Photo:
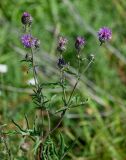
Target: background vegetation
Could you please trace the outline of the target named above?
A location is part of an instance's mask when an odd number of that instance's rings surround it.
[[[41,41],[41,46],[38,54],[36,54],[36,60],[41,66],[40,74],[42,82],[57,79],[57,67],[56,69],[57,56],[55,52],[57,39],[57,35],[60,34],[68,37],[69,41],[68,49],[65,55],[65,59],[76,69],[75,59],[74,42],[76,36],[79,35],[84,36],[87,42],[83,52],[83,55],[87,56],[91,54],[95,54],[95,62],[83,76],[75,96],[78,94],[86,99],[89,98],[88,104],[80,108],[74,109],[67,113],[62,125],[59,129],[64,135],[66,145],[69,144],[78,137],[80,137],[66,159],[79,160],[122,160],[126,159],[126,77],[126,44],[126,1],[124,0],[73,0],[18,0],[0,0],[0,64],[6,64],[8,67],[8,72],[4,74],[0,72],[0,125],[5,125],[2,129],[6,131],[16,129],[11,120],[13,117],[20,125],[25,127],[24,115],[26,114],[33,124],[34,106],[29,95],[31,92],[31,87],[27,83],[28,80],[32,78],[32,75],[26,73],[28,68],[25,64],[20,62],[25,55],[25,51],[20,42],[20,37],[22,33],[22,27],[20,19],[21,16],[24,11],[28,11],[33,16],[34,20],[32,29],[33,35],[37,36]],[[33,150],[30,149],[27,154],[20,149],[20,145],[22,142],[21,138],[17,135],[10,134],[10,135],[6,137],[9,147],[16,160],[32,159],[32,154]],[[99,43],[96,36],[98,29],[103,26],[106,26],[112,28],[113,35],[111,43],[99,47]],[[48,96],[55,95],[54,100],[54,106],[58,106],[59,102],[58,97],[60,90],[56,88],[54,90],[50,89],[45,91]],[[0,159],[6,159],[6,151],[4,145],[1,140],[0,147]],[[71,78],[70,82],[71,86],[74,82]]]

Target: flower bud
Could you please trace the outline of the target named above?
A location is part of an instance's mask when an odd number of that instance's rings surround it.
[[[66,64],[64,59],[63,58],[59,58],[57,64],[60,69],[62,69]]]
[[[94,54],[90,54],[88,57],[89,62],[90,61],[93,61],[95,58]]]
[[[24,12],[21,18],[21,22],[25,25],[31,25],[32,23],[33,18],[32,17],[29,13],[25,12]]]
[[[36,38],[35,43],[35,48],[39,48],[40,46],[40,40]]]
[[[57,49],[59,52],[62,52],[66,50],[66,45],[68,41],[67,39],[61,36],[62,37],[59,37]]]
[[[85,39],[82,37],[77,37],[75,43],[75,48],[80,51],[80,50],[85,44]]]

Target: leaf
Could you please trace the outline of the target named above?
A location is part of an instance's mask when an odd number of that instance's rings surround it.
[[[60,134],[60,142],[59,155],[60,159],[64,154],[66,146],[65,148],[65,142],[63,137],[61,133]]]
[[[37,150],[41,143],[41,139],[40,141],[39,137],[37,137],[36,142],[34,148],[34,152],[36,155],[37,151]]]
[[[51,101],[53,101],[56,97],[57,95],[56,94],[52,96],[50,100]]]
[[[50,145],[52,153],[53,156],[57,158],[57,160],[58,160],[58,154],[54,143],[52,139],[50,137],[51,144]]]
[[[22,129],[12,118],[12,123],[22,132],[27,132],[23,129]]]
[[[73,147],[75,144],[78,138],[74,140],[72,144],[71,143],[67,149],[66,149],[64,153],[60,159],[61,160],[65,159],[64,158]]]

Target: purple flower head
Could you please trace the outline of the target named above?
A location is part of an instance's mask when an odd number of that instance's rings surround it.
[[[78,51],[79,50],[85,45],[85,39],[83,37],[79,37],[79,35],[76,39],[75,43],[75,47]]]
[[[36,42],[36,38],[34,38],[29,34],[25,34],[21,37],[21,41],[23,45],[27,48],[29,48],[34,47]]]
[[[105,41],[109,41],[112,37],[112,32],[109,28],[105,27],[103,27],[99,29],[98,34],[99,42],[100,40],[101,44],[105,42]]]
[[[31,15],[29,13],[25,12],[24,12],[21,18],[21,22],[25,25],[28,25],[26,24],[31,25],[32,21],[33,20]]]
[[[57,50],[61,52],[65,51],[66,49],[66,45],[68,41],[66,38],[61,36],[62,37],[59,37]]]

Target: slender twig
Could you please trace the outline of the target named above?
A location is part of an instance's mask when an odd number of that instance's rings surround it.
[[[86,72],[92,63],[93,61],[93,59],[91,59],[91,60],[86,67],[83,72],[83,74]]]
[[[72,91],[68,100],[67,105],[68,106],[70,102],[74,92],[80,79],[80,78],[79,76],[74,86]]]

